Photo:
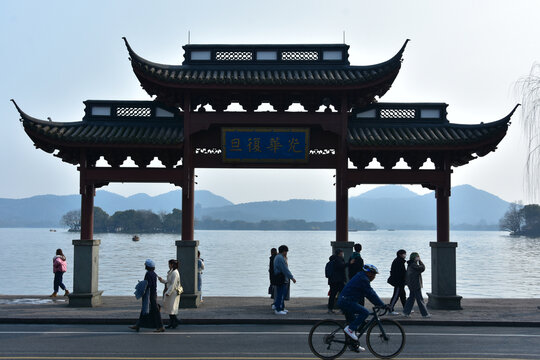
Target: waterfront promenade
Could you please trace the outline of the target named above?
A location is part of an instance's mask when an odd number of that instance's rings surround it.
[[[39,324],[133,324],[138,317],[140,310],[140,302],[133,296],[103,296],[103,305],[93,308],[73,308],[68,306],[67,298],[63,297],[52,299],[46,296],[14,295],[0,295],[0,323]],[[345,319],[341,314],[327,314],[326,308],[327,298],[293,298],[285,304],[290,313],[286,315],[275,315],[271,308],[271,299],[264,297],[206,297],[200,307],[195,309],[180,309],[178,316],[184,324],[310,324],[325,318]],[[408,319],[401,316],[391,316],[403,324],[494,326],[540,326],[540,299],[462,299],[463,310],[430,310],[432,318],[423,320],[417,309]],[[401,306],[397,306],[397,311],[401,311]],[[163,313],[164,320],[169,318]],[[387,303],[389,299],[382,299]]]

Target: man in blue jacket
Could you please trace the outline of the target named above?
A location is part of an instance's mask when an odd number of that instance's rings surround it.
[[[346,334],[357,342],[358,338],[355,333],[357,329],[369,315],[369,310],[359,304],[359,300],[365,297],[376,306],[384,307],[385,305],[371,286],[369,282],[373,281],[378,273],[378,269],[373,265],[367,264],[363,267],[363,271],[358,272],[345,286],[341,292],[338,301],[338,305],[344,313],[349,324],[344,329]],[[364,348],[359,347],[359,350],[364,351]]]
[[[288,267],[287,260],[288,247],[285,245],[281,245],[278,249],[279,254],[275,256],[274,261],[274,269],[276,289],[275,300],[274,304],[275,310],[275,315],[283,315],[287,314],[287,310],[284,309],[284,301],[286,294],[287,289],[291,280],[294,284],[296,281]]]

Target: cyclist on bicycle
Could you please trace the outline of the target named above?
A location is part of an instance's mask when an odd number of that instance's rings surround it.
[[[367,298],[373,305],[377,306],[384,307],[385,305],[371,286],[369,282],[373,281],[378,273],[378,269],[373,265],[367,264],[363,267],[363,271],[358,272],[345,286],[341,292],[338,301],[338,305],[345,315],[348,324],[344,330],[347,335],[357,342],[358,338],[355,332],[369,315],[369,310],[363,306],[359,304],[360,299]],[[359,347],[359,350],[365,351],[364,347]]]

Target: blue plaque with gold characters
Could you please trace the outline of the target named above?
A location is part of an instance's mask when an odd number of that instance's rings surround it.
[[[304,163],[308,161],[309,147],[309,128],[222,128],[222,146],[223,162],[230,162],[271,163],[271,162],[282,163]]]

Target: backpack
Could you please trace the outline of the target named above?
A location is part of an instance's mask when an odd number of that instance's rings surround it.
[[[332,275],[334,271],[334,260],[331,260],[330,262],[329,260],[325,266],[325,276],[326,278],[330,278]]]

